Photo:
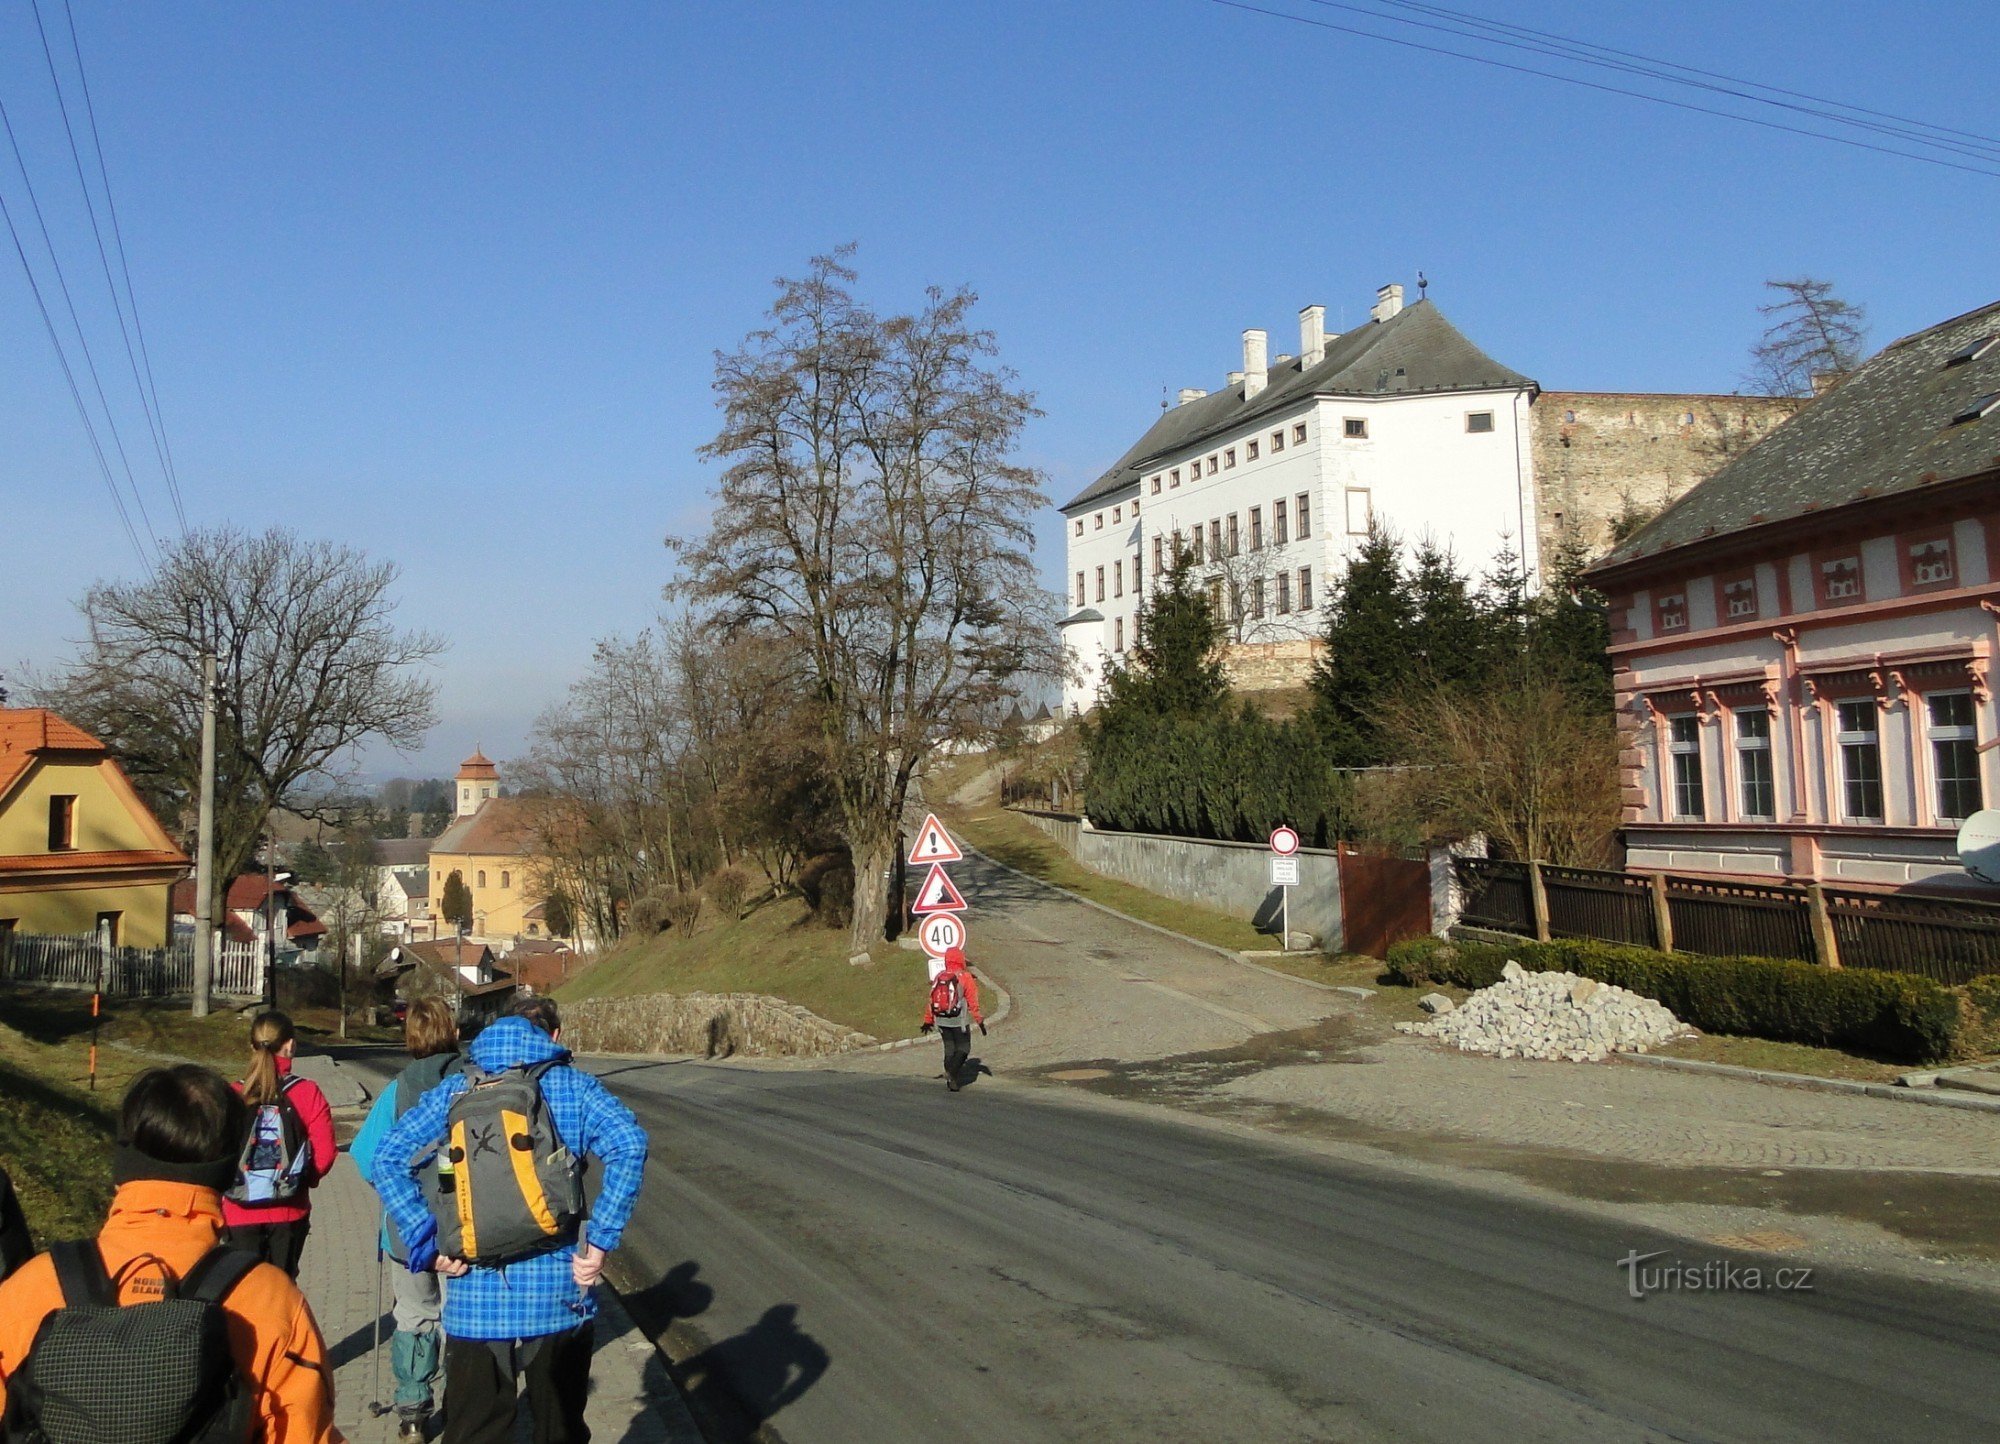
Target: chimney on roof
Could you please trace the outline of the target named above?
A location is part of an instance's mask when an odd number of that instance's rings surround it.
[[[1189,387],[1182,387],[1178,393],[1177,405],[1184,406],[1207,395],[1207,390]]]
[[[1400,283],[1390,283],[1378,288],[1377,300],[1371,311],[1372,319],[1378,322],[1384,322],[1399,314],[1403,307],[1404,290]]]
[[[1244,397],[1246,401],[1252,399],[1266,387],[1268,378],[1267,357],[1267,333],[1261,329],[1252,328],[1243,331],[1244,377]]]
[[[1315,304],[1302,308],[1299,313],[1301,353],[1300,357],[1302,370],[1317,365],[1324,357],[1326,338],[1324,328],[1325,306]]]

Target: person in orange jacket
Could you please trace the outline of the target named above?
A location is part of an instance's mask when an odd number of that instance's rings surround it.
[[[233,1176],[248,1117],[242,1100],[221,1076],[196,1064],[146,1070],[125,1094],[112,1168],[116,1189],[107,1220],[95,1241],[123,1306],[141,1307],[164,1296],[168,1273],[177,1283],[224,1238],[221,1193]],[[265,1263],[255,1265],[227,1295],[222,1306],[230,1319],[229,1348],[238,1372],[250,1387],[259,1444],[345,1444],[334,1423],[331,1375],[320,1330],[301,1291],[281,1268]],[[51,1257],[44,1252],[0,1283],[0,1409],[5,1409],[7,1378],[19,1371],[45,1318],[65,1304]]]
[[[970,1025],[977,1025],[983,1037],[987,1030],[980,1008],[977,982],[968,966],[964,950],[954,947],[946,951],[943,969],[932,982],[920,1030],[928,1034],[935,1026],[943,1042],[945,1073],[948,1090],[956,1092],[968,1081],[964,1074],[970,1051]]]

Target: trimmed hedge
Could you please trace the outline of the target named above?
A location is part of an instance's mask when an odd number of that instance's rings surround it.
[[[1411,986],[1444,981],[1475,990],[1498,982],[1509,959],[1530,971],[1569,971],[1658,1000],[1682,1020],[1704,1031],[1849,1048],[1914,1063],[1947,1060],[1974,1029],[1978,1006],[1966,993],[1917,975],[1864,969],[1831,970],[1792,960],[1678,954],[1587,940],[1498,943],[1448,941],[1426,938],[1394,945],[1388,958],[1389,973]]]

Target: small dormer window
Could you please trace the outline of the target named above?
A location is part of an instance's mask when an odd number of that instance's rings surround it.
[[[1979,421],[2000,406],[2000,392],[1986,394],[1977,398],[1965,409],[1953,417],[1953,424],[1965,424]]]
[[[1977,339],[1961,348],[1948,357],[1944,364],[1947,368],[1971,363],[1982,359],[1995,351],[1996,347],[2000,347],[2000,332]]]

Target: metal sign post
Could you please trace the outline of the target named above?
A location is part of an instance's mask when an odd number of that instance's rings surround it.
[[[1272,832],[1269,842],[1271,851],[1270,866],[1271,884],[1281,890],[1281,952],[1291,952],[1289,921],[1289,891],[1300,882],[1300,864],[1297,855],[1300,845],[1299,833],[1288,826],[1281,825]]]

